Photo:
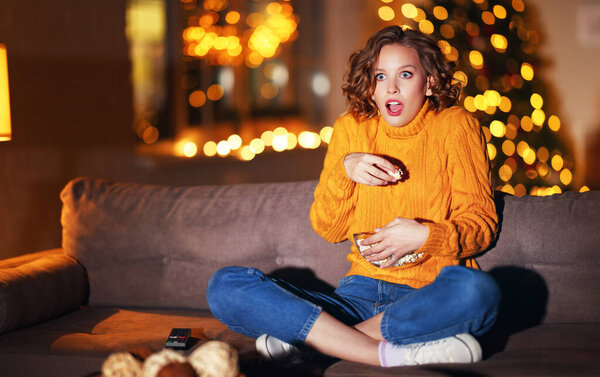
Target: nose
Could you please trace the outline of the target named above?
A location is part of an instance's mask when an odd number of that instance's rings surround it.
[[[391,79],[393,80],[388,80],[387,87],[387,92],[390,94],[394,94],[399,92],[400,90],[400,88],[396,79]]]

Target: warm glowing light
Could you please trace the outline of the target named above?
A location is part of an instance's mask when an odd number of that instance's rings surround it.
[[[217,153],[217,144],[213,141],[209,141],[205,143],[203,147],[203,152],[206,156],[211,157],[216,155]]]
[[[320,135],[314,132],[304,131],[298,135],[298,144],[302,147],[308,149],[315,149],[319,147],[321,143],[321,140]]]
[[[482,16],[481,16],[484,23],[488,25],[493,25],[495,22],[495,17],[493,13],[489,11],[484,11],[483,13],[482,11]]]
[[[284,127],[280,126],[281,127],[277,127],[274,131],[273,129],[273,133],[275,136],[286,135],[288,134],[288,130]]]
[[[584,186],[581,187],[579,191],[579,192],[583,193],[581,192],[586,192],[590,191],[590,188],[589,187],[584,185]]]
[[[526,188],[523,184],[519,183],[514,187],[514,195],[518,196],[522,196],[526,195]]]
[[[520,141],[517,145],[517,152],[519,156],[523,156],[524,151],[528,149],[529,147],[528,143],[524,141]]]
[[[418,28],[419,26],[419,30],[425,34],[432,34],[434,31],[434,26],[432,22],[426,19],[424,20],[419,21]]]
[[[502,144],[502,149],[503,153],[507,156],[512,156],[515,152],[516,148],[514,142],[510,140],[505,140]]]
[[[564,162],[563,158],[560,155],[556,154],[551,158],[551,164],[552,168],[556,171],[560,171],[563,168]]]
[[[470,96],[466,96],[464,100],[463,105],[469,112],[475,112],[477,111],[477,107],[475,105],[474,97]]]
[[[378,11],[378,14],[380,18],[384,21],[390,21],[394,19],[395,17],[395,13],[393,9],[391,7],[387,6],[381,6]]]
[[[550,154],[547,148],[542,146],[542,147],[539,148],[536,154],[539,161],[544,162],[544,163],[548,161]]]
[[[206,96],[204,92],[201,90],[196,90],[189,95],[189,99],[188,99],[190,106],[195,107],[201,107],[205,104],[206,100]]]
[[[563,169],[560,173],[559,177],[561,182],[565,185],[569,185],[571,182],[573,177],[571,171],[568,169]]]
[[[278,94],[279,92],[279,88],[274,84],[269,82],[262,85],[260,91],[261,95],[266,99],[271,99],[275,98]]]
[[[451,24],[444,24],[440,26],[440,32],[444,38],[449,39],[450,39],[454,38],[455,34],[455,31]]]
[[[10,111],[9,90],[8,73],[6,45],[0,44],[0,141],[4,141],[11,140],[11,118]]]
[[[228,156],[231,151],[231,147],[227,141],[223,140],[219,142],[216,147],[217,151],[218,154],[223,157]]]
[[[330,92],[331,86],[329,78],[326,73],[318,72],[313,75],[312,82],[312,88],[315,94],[319,96],[325,96]]]
[[[231,148],[231,150],[236,150],[240,148],[242,144],[242,139],[239,135],[235,134],[230,135],[227,140]]]
[[[487,101],[488,102],[488,106],[499,106],[501,101],[501,96],[497,91],[493,90],[486,90],[483,94]]]
[[[543,105],[543,99],[541,95],[537,93],[533,93],[530,98],[530,102],[533,108],[536,109],[541,109]]]
[[[560,119],[557,116],[553,115],[548,118],[548,125],[551,130],[555,132],[556,132],[560,129],[561,123]]]
[[[523,0],[512,0],[512,7],[518,12],[523,12],[525,7],[524,2]]]
[[[255,156],[256,154],[252,149],[250,146],[244,146],[241,151],[240,154],[240,156],[243,160],[248,161],[252,160]]]
[[[480,94],[478,95],[476,95],[474,99],[474,104],[477,109],[483,111],[488,107],[488,103],[486,97]]]
[[[497,152],[496,148],[493,144],[487,143],[487,152],[490,160],[492,160],[496,158]]]
[[[545,119],[545,114],[543,110],[539,109],[535,109],[532,113],[531,118],[534,124],[538,126],[540,126],[544,123]]]
[[[530,81],[533,79],[534,75],[534,71],[532,66],[528,63],[524,63],[521,65],[521,69],[520,71],[521,75],[525,80]]]
[[[494,15],[498,18],[501,19],[505,19],[507,16],[507,12],[505,8],[503,6],[499,5],[494,5],[493,10]]]
[[[536,169],[538,173],[541,177],[545,177],[546,176],[550,173],[550,169],[548,165],[545,163],[541,162],[536,165]]]
[[[272,146],[273,144],[274,136],[275,136],[273,131],[264,131],[261,136],[261,140],[264,142],[265,146]]]
[[[159,136],[159,132],[157,128],[153,126],[148,126],[150,127],[145,128],[142,134],[142,140],[147,144],[152,144],[156,142],[158,140]]]
[[[508,182],[511,178],[513,174],[511,167],[505,164],[499,168],[498,174],[501,179],[506,182]]]
[[[227,13],[225,17],[226,22],[230,24],[235,24],[239,21],[241,17],[239,12],[235,11],[231,11]]]
[[[527,164],[530,165],[534,164],[536,159],[536,155],[535,151],[531,148],[529,147],[524,150],[522,154],[523,161]]]
[[[295,148],[298,144],[298,140],[297,136],[293,133],[288,133],[287,136],[287,145],[286,149],[289,150],[291,150]]]
[[[493,120],[490,124],[490,131],[492,135],[498,138],[500,138],[504,136],[506,132],[506,127],[504,123],[498,120]]]
[[[443,21],[444,19],[445,21],[448,17],[448,12],[446,8],[442,6],[437,6],[433,8],[433,13],[436,18]]]
[[[207,89],[207,93],[206,94],[209,100],[214,101],[216,101],[222,98],[224,94],[224,87],[219,84],[213,84]]]
[[[483,66],[484,61],[481,52],[474,50],[472,50],[469,54],[469,61],[473,68],[477,69],[481,69]]]
[[[456,71],[453,76],[453,81],[455,82],[459,82],[464,88],[468,83],[468,78],[466,74],[462,71]]]
[[[325,126],[320,130],[319,135],[322,141],[326,143],[329,143],[331,139],[333,131],[333,127],[329,126]]]
[[[258,154],[262,153],[265,149],[265,144],[263,140],[256,138],[250,142],[249,146],[251,149],[253,153]]]
[[[184,144],[183,149],[183,154],[184,156],[189,158],[193,157],[197,154],[198,150],[197,145],[193,142],[188,142]]]
[[[401,10],[402,14],[407,18],[413,19],[413,18],[417,17],[418,13],[417,7],[414,5],[410,3],[406,3],[402,5]]]
[[[490,36],[490,41],[493,47],[499,52],[505,52],[508,46],[508,43],[507,38],[502,35],[498,34],[492,34],[491,38]]]
[[[288,145],[288,138],[286,134],[279,134],[275,136],[274,137],[272,143],[273,150],[280,152],[286,150],[286,149]]]
[[[265,76],[273,81],[277,86],[281,87],[285,86],[288,82],[289,78],[289,73],[288,69],[284,66],[280,64],[274,63],[270,63],[265,66],[264,72]]]
[[[506,184],[501,187],[500,191],[504,192],[508,194],[513,195],[515,194],[515,191],[513,187],[509,184]]]
[[[466,30],[469,35],[473,37],[478,36],[480,32],[479,26],[475,23],[471,22],[468,22],[466,25]]]
[[[501,96],[499,105],[499,109],[504,112],[506,113],[510,112],[510,111],[512,107],[512,104],[511,99],[505,96]]]
[[[525,116],[522,117],[520,123],[521,127],[524,131],[529,132],[533,129],[533,125],[534,125],[533,121],[531,118],[531,117],[525,115]]]

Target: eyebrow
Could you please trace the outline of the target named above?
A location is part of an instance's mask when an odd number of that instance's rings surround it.
[[[400,69],[404,69],[410,67],[416,69],[416,66],[415,66],[411,64],[406,64],[408,65],[405,65],[397,68]],[[374,70],[377,71],[384,71],[386,70],[378,67]]]

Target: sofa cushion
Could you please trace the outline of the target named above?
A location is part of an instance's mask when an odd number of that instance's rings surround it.
[[[89,305],[179,308],[207,308],[205,290],[209,278],[218,268],[232,264],[257,267],[268,273],[283,267],[301,272],[314,272],[318,278],[333,286],[349,268],[343,258],[349,249],[348,243],[330,244],[316,235],[309,222],[309,211],[316,182],[183,187],[173,187],[116,183],[103,180],[82,178],[69,182],[61,194],[63,208],[61,220],[63,228],[63,247],[66,253],[77,259],[87,270],[90,286]]]
[[[545,323],[570,322],[600,322],[600,303],[597,282],[600,265],[600,231],[600,190],[581,193],[571,192],[545,197],[528,196],[518,197],[497,193],[496,201],[500,218],[500,230],[496,245],[478,259],[482,268],[491,272],[501,282],[505,304],[511,311],[508,315],[517,320],[538,315],[538,324],[542,319]]]
[[[0,334],[19,328],[24,327],[50,319],[77,309],[84,304],[87,297],[87,280],[84,269],[71,257],[64,254],[61,249],[53,249],[8,259],[0,261]]]

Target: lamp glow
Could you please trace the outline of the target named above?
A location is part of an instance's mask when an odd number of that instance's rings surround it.
[[[10,113],[9,90],[8,77],[7,54],[5,45],[0,44],[0,141],[6,141],[11,140],[11,120]]]

